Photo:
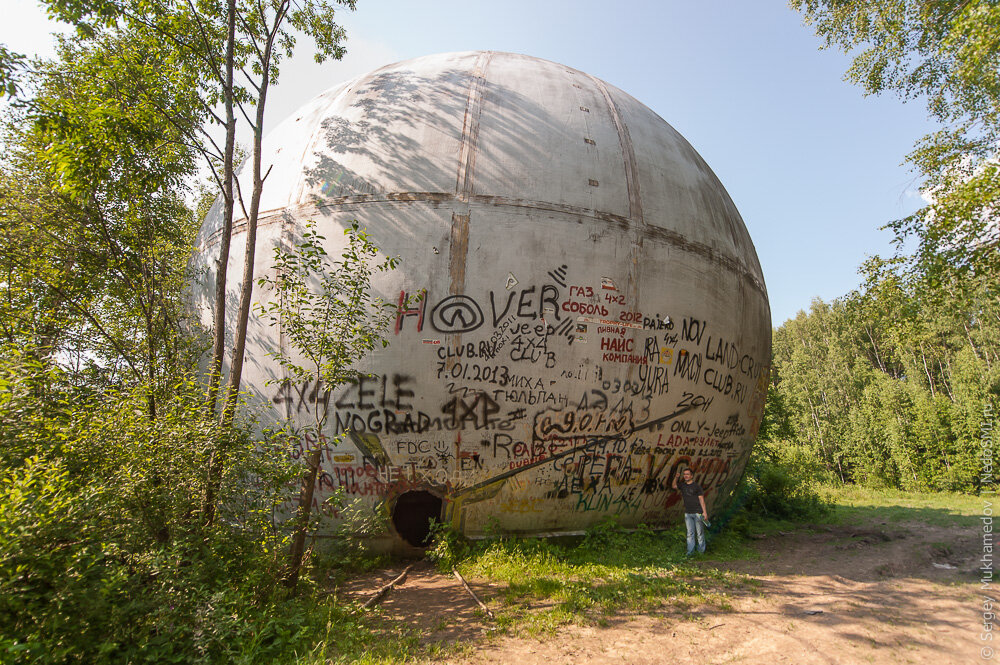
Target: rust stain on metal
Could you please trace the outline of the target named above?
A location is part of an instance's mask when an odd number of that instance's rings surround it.
[[[463,124],[463,129],[456,184],[455,198],[460,202],[468,203],[473,191],[480,122],[486,83],[486,72],[492,52],[479,53],[472,71],[472,80],[469,87]],[[466,266],[470,215],[467,208],[465,213],[453,212],[449,257],[450,293],[454,295],[463,294],[465,286]],[[452,334],[447,336],[451,344],[458,346],[461,342],[461,334]],[[450,371],[456,360],[449,356],[447,366]]]
[[[450,294],[455,295],[463,294],[465,289],[470,213],[462,214],[453,211],[449,252]],[[448,344],[452,346],[460,346],[462,337],[460,333],[447,334]],[[446,367],[449,372],[458,360],[454,356],[449,356],[446,361]]]
[[[460,214],[456,212],[452,214],[452,220],[449,261],[450,287],[450,294],[455,295],[464,293],[466,272],[466,267],[470,214]]]

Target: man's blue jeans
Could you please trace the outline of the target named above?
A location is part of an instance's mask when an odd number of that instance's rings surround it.
[[[704,525],[701,513],[685,513],[685,519],[687,534],[687,555],[693,554],[697,540],[698,553],[704,553],[706,548],[705,533]]]

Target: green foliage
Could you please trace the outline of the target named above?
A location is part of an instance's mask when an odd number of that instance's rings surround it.
[[[908,159],[923,179],[922,190],[930,205],[910,216],[888,224],[900,253],[891,260],[873,257],[860,269],[865,280],[860,289],[831,304],[814,303],[812,311],[784,324],[776,334],[775,363],[779,374],[777,387],[793,408],[800,441],[817,452],[840,479],[875,487],[970,491],[979,490],[978,431],[987,404],[995,409],[1000,395],[1000,228],[996,214],[1000,200],[1000,6],[988,0],[794,0],[791,4],[802,12],[826,43],[856,55],[847,76],[870,93],[892,92],[906,99],[922,99],[942,128],[920,140]],[[809,344],[818,330],[829,331],[826,350]],[[825,362],[832,355],[840,357],[839,370]],[[840,312],[829,322],[828,311]]]
[[[89,394],[66,386],[57,372],[31,374],[5,365],[0,421],[27,420],[25,427],[3,427],[0,431],[0,649],[3,662],[230,662],[246,655],[261,659],[307,645],[315,638],[309,605],[283,599],[278,583],[280,564],[277,554],[288,538],[272,527],[271,512],[287,498],[287,484],[296,470],[279,445],[251,439],[243,430],[224,430],[200,408],[201,386],[183,380],[174,384],[156,420],[147,417],[145,388],[122,393]],[[223,519],[207,528],[199,514],[208,441],[225,440],[230,453],[223,484]],[[47,408],[33,407],[45,379]],[[17,384],[10,378],[28,376]]]
[[[802,521],[814,520],[822,517],[828,508],[821,499],[809,477],[802,474],[802,469],[791,464],[781,462],[758,454],[752,458],[743,481],[736,491],[746,518],[752,519],[757,518]]]
[[[810,477],[834,476],[840,481],[872,486],[917,490],[975,491],[980,487],[979,430],[985,409],[1000,399],[1000,319],[996,319],[993,286],[980,282],[973,298],[949,300],[939,291],[929,291],[902,272],[900,262],[886,263],[874,258],[866,267],[869,276],[862,289],[832,303],[815,302],[809,314],[801,313],[774,332],[774,379],[767,412],[780,406],[782,427],[762,426],[762,444],[785,461],[804,452],[820,461],[824,472],[806,471]]]
[[[906,99],[923,99],[942,128],[920,140],[908,158],[924,179],[922,188],[931,205],[906,218],[889,224],[901,254],[888,261],[873,256],[861,269],[865,282],[859,290],[831,304],[815,303],[811,312],[785,324],[776,332],[775,365],[780,376],[776,387],[794,409],[799,442],[818,452],[826,465],[842,479],[876,487],[973,491],[978,489],[977,432],[984,408],[1000,397],[997,369],[1000,365],[1000,251],[996,212],[1000,196],[997,160],[1000,135],[1000,7],[985,0],[875,1],[794,0],[791,5],[801,11],[827,44],[856,55],[847,77],[872,93],[893,92]],[[825,350],[809,343],[818,330],[828,331]],[[845,359],[835,368],[826,361],[831,355]]]
[[[320,381],[330,389],[357,378],[356,362],[373,350],[388,345],[384,335],[395,312],[394,305],[385,303],[372,293],[372,278],[379,273],[393,270],[399,263],[399,257],[387,257],[378,262],[379,249],[365,230],[355,220],[343,231],[348,243],[337,260],[329,254],[324,245],[326,239],[316,231],[315,221],[308,221],[300,240],[291,250],[276,246],[274,253],[275,277],[265,276],[257,280],[262,292],[272,297],[254,308],[273,327],[279,326],[296,351],[295,355],[279,352],[273,354],[293,382]],[[319,416],[320,408],[313,411]]]
[[[365,618],[337,605],[311,582],[290,598],[281,583],[289,534],[274,527],[273,512],[289,498],[289,484],[302,470],[290,460],[281,432],[255,441],[244,428],[226,429],[204,413],[200,384],[176,380],[154,421],[145,411],[145,390],[97,393],[73,387],[57,369],[43,369],[31,358],[0,364],[0,592],[0,661],[7,663],[163,663],[293,662],[310,651],[350,661],[363,652],[392,653],[409,648],[405,635],[381,646]],[[200,513],[207,454],[221,439],[229,453],[222,477],[219,518],[209,527]]]
[[[262,277],[258,283],[264,293],[273,292],[270,301],[256,306],[257,312],[291,341],[294,353],[280,351],[272,354],[282,366],[286,381],[298,382],[306,381],[315,386],[312,408],[313,424],[296,432],[299,437],[312,432],[315,443],[307,455],[308,470],[303,477],[294,537],[289,557],[288,585],[293,588],[297,584],[322,449],[328,440],[324,431],[328,416],[327,401],[331,390],[359,376],[355,364],[375,348],[389,344],[384,335],[391,318],[385,303],[372,293],[371,279],[375,274],[395,269],[400,259],[389,257],[377,263],[379,250],[365,230],[355,221],[344,231],[348,243],[335,260],[326,250],[324,237],[315,230],[315,222],[308,221],[304,230],[302,240],[289,250],[276,246],[274,257],[276,277]]]
[[[202,117],[193,109],[190,82],[164,68],[161,48],[126,35],[119,38],[105,36],[86,42],[63,40],[59,61],[39,64],[29,79],[34,95],[19,106],[8,108],[3,139],[10,152],[0,171],[0,304],[0,335],[7,346],[30,349],[40,358],[57,359],[79,385],[149,384],[154,391],[175,368],[187,365],[190,349],[180,332],[183,308],[181,294],[196,225],[183,201],[184,179],[194,169],[193,152],[183,143],[184,128],[199,124]],[[176,110],[170,121],[161,113],[164,106]]]
[[[797,441],[797,422],[799,417],[786,394],[772,386],[768,392],[764,414],[758,436],[744,475],[727,504],[718,509],[710,532],[734,533],[744,538],[754,532],[767,531],[770,523],[791,521],[805,522],[823,519],[829,508],[816,489],[818,482],[831,482],[835,477],[824,465],[814,449]]]
[[[430,541],[433,545],[426,551],[425,555],[430,561],[434,562],[440,572],[447,573],[468,557],[473,552],[473,545],[471,541],[448,524],[432,520],[430,531]]]
[[[916,214],[889,225],[899,241],[916,240],[917,248],[911,264],[929,285],[958,278],[985,278],[997,282],[1000,259],[997,255],[998,231],[995,209],[1000,197],[997,174],[1000,139],[1000,7],[990,0],[793,0],[791,5],[803,12],[825,43],[856,55],[847,77],[870,93],[894,92],[905,99],[923,99],[942,129],[922,138],[908,159],[926,179],[922,188],[932,203]]]
[[[15,97],[19,92],[19,83],[18,81],[20,70],[24,65],[24,56],[11,51],[5,46],[0,43],[0,93],[8,97]]]
[[[0,363],[0,663],[131,662],[226,663],[295,662],[305,654],[323,654],[319,661],[351,662],[364,653],[389,659],[414,651],[413,638],[402,634],[386,642],[364,616],[339,606],[311,581],[320,572],[308,567],[296,597],[289,597],[282,583],[289,535],[274,526],[274,512],[289,499],[290,483],[299,477],[302,467],[291,462],[284,432],[255,438],[248,435],[249,428],[226,428],[204,412],[201,384],[176,378],[160,396],[157,419],[148,416],[145,386],[116,391],[76,386],[64,372],[28,353],[17,359],[9,350]],[[201,514],[208,454],[221,444],[227,452],[221,478],[218,519],[209,527]],[[359,563],[356,551],[352,561],[309,559],[311,565]]]
[[[58,60],[23,68],[21,58],[0,47],[0,87],[23,98],[5,108],[0,137],[6,149],[0,178],[0,662],[285,662],[310,652],[338,660],[373,643],[364,619],[335,606],[309,580],[295,599],[281,585],[289,536],[273,520],[303,469],[290,461],[286,432],[250,436],[254,424],[222,425],[204,409],[204,387],[192,379],[197,344],[185,331],[183,288],[198,217],[185,204],[198,156],[206,160],[221,189],[230,173],[218,166],[236,153],[213,144],[204,127],[227,101],[249,119],[259,139],[266,86],[278,79],[277,62],[295,46],[289,25],[315,37],[322,55],[342,56],[343,29],[332,21],[332,2],[237,2],[233,13],[223,4],[56,0],[46,3],[52,15],[77,24],[78,36],[62,41]],[[226,71],[248,74],[235,85],[226,81]],[[226,41],[234,45],[234,60],[225,63]],[[233,41],[225,33],[231,23],[238,23]]]

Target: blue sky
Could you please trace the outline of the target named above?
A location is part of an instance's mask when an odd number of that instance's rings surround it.
[[[878,227],[921,206],[916,178],[902,163],[917,138],[933,129],[920,102],[904,104],[891,97],[864,97],[861,89],[842,80],[850,60],[840,52],[819,50],[820,42],[797,14],[780,2],[725,0],[624,0],[616,4],[588,1],[480,2],[389,0],[358,0],[358,11],[341,15],[348,32],[348,56],[340,63],[314,64],[305,48],[284,66],[268,120],[271,127],[307,100],[339,82],[391,62],[439,52],[487,49],[523,53],[559,62],[604,79],[642,101],[683,134],[719,176],[740,211],[756,247],[764,271],[775,326],[809,306],[812,298],[834,299],[859,285],[858,266],[871,254],[891,255],[890,235]],[[31,0],[0,0],[0,42],[20,52],[52,53],[47,33],[54,28]]]

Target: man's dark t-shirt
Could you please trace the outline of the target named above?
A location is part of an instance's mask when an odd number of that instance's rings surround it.
[[[703,491],[700,485],[695,481],[686,484],[681,478],[678,482],[677,487],[682,496],[684,505],[685,513],[702,513],[702,509],[698,497],[703,495]]]

